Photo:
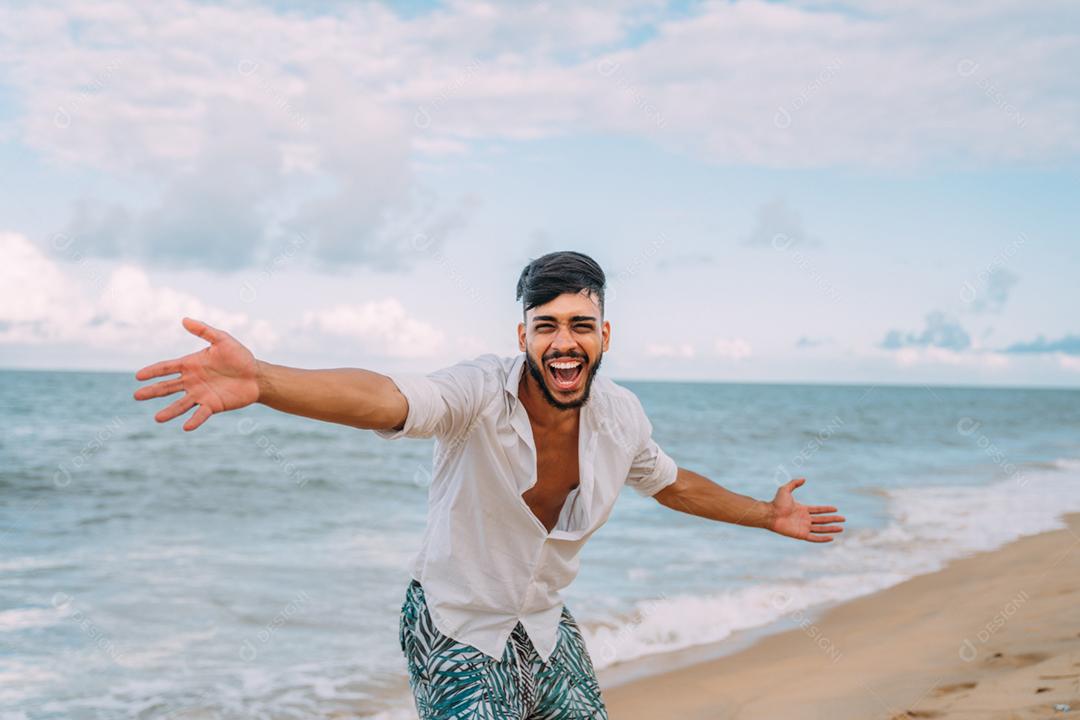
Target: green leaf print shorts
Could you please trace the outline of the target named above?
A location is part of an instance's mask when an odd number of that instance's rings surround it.
[[[452,639],[436,629],[429,614],[421,584],[413,578],[407,589],[400,617],[400,644],[407,663],[410,683],[420,720],[565,720],[608,719],[594,669],[578,625],[564,604],[559,624],[557,644],[547,663],[542,660],[519,621],[508,640],[501,659],[496,660],[472,646]]]

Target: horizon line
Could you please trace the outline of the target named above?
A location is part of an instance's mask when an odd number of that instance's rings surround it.
[[[1026,390],[1047,390],[1080,391],[1080,381],[1076,386],[1032,384],[1028,385],[1006,384],[999,385],[955,383],[927,383],[884,381],[862,381],[782,380],[682,379],[625,377],[620,378],[610,377],[614,382],[686,384],[748,385],[755,386],[807,386],[853,388],[943,389]],[[87,373],[110,374],[130,374],[132,381],[137,383],[150,381],[138,381],[133,377],[138,368],[131,370],[0,366],[0,372]]]

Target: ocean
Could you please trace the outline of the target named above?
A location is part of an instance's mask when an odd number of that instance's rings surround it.
[[[181,419],[159,426],[151,416],[171,399],[136,402],[133,373],[0,371],[0,718],[415,718],[398,641],[398,614],[424,523],[433,441],[384,440],[369,432],[293,417],[259,406],[214,417],[192,434],[180,430]],[[791,618],[939,569],[950,559],[994,548],[1018,537],[1061,527],[1061,513],[1080,510],[1080,390],[630,382],[650,415],[657,441],[678,462],[738,492],[767,500],[790,477],[808,478],[794,496],[806,504],[834,504],[848,521],[833,543],[813,544],[674,512],[626,488],[609,520],[584,549],[580,575],[565,594],[601,672],[635,659],[791,626]]]

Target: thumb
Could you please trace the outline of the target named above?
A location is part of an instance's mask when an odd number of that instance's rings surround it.
[[[805,483],[805,478],[795,478],[788,482],[785,486],[789,491],[792,491]]]
[[[220,340],[221,335],[218,330],[198,320],[188,317],[183,317],[182,322],[183,326],[191,333],[203,339],[212,344]]]

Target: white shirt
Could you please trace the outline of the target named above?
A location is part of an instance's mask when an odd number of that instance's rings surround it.
[[[579,484],[569,494],[550,534],[520,495],[536,483],[536,454],[530,421],[517,393],[526,355],[506,358],[488,354],[425,375],[405,373],[388,374],[408,400],[408,413],[402,430],[375,430],[382,438],[437,438],[428,503],[427,527],[410,573],[423,586],[432,621],[440,632],[498,659],[519,619],[540,655],[546,662],[555,648],[563,603],[560,593],[578,573],[579,554],[586,540],[606,521],[625,482],[645,497],[676,481],[677,465],[652,439],[652,426],[635,394],[598,373],[594,378],[587,403],[581,407],[579,426]]]

